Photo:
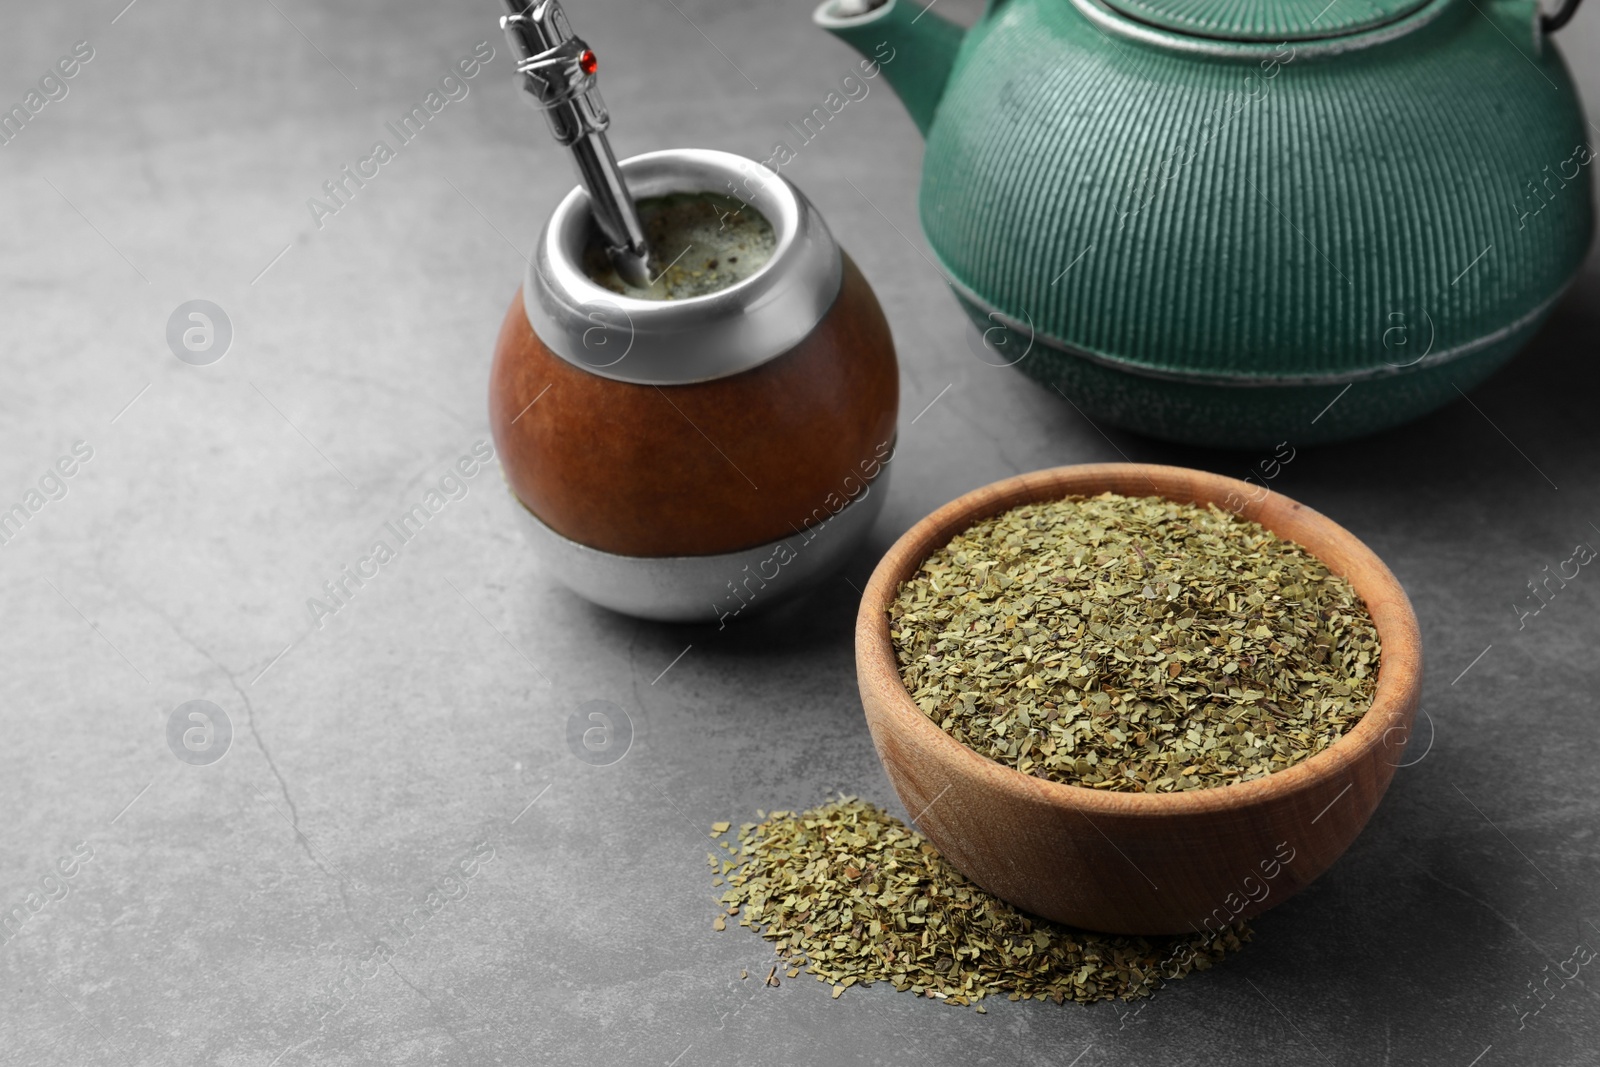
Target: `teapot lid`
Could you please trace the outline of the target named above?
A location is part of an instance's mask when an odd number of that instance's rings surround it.
[[[1400,19],[1424,6],[1429,0],[1270,0],[1264,3],[1259,0],[1103,0],[1108,6],[1128,17],[1162,29],[1193,36],[1224,40],[1263,43],[1322,39],[1371,30]]]

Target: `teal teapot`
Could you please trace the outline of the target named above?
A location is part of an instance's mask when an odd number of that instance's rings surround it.
[[[1091,418],[1178,442],[1252,448],[1345,439],[1398,424],[1446,404],[1485,379],[1535,333],[1580,269],[1593,233],[1588,129],[1572,79],[1549,35],[1570,17],[1577,0],[1548,15],[1532,0],[995,0],[967,32],[910,0],[827,0],[814,19],[878,64],[927,140],[920,196],[920,222],[951,288],[982,334],[987,361],[1011,364],[1060,392]]]

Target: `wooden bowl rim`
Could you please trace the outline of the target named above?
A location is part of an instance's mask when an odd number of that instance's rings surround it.
[[[1343,577],[1352,568],[1329,559],[1329,555],[1364,564],[1369,572],[1357,591],[1365,601],[1382,643],[1374,701],[1357,725],[1324,750],[1285,769],[1239,784],[1168,793],[1139,793],[1102,790],[1037,778],[988,758],[949,735],[915,705],[900,678],[885,612],[899,585],[931,554],[973,523],[1022,504],[1115,490],[1112,485],[1136,476],[1151,481],[1155,495],[1173,499],[1174,482],[1191,487],[1193,503],[1223,502],[1232,491],[1250,500],[1258,488],[1237,479],[1191,468],[1137,463],[1104,463],[1063,466],[1025,473],[979,487],[942,506],[911,527],[887,551],[870,576],[857,617],[858,673],[863,690],[870,686],[899,728],[910,732],[943,763],[1021,799],[1094,814],[1157,817],[1206,814],[1270,804],[1332,778],[1364,760],[1393,727],[1408,726],[1421,681],[1420,635],[1412,604],[1392,572],[1360,539],[1322,514],[1274,491],[1245,507],[1239,515],[1295,541]],[[1284,528],[1301,528],[1295,537]]]

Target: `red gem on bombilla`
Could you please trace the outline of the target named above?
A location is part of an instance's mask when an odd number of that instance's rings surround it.
[[[583,73],[587,75],[594,75],[598,66],[597,58],[592,50],[585,50],[579,58],[579,66]]]

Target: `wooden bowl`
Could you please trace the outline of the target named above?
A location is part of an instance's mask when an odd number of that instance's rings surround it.
[[[1347,849],[1371,816],[1402,757],[1418,703],[1422,668],[1418,624],[1406,594],[1386,566],[1355,536],[1309,507],[1231,478],[1184,468],[1137,464],[1100,464],[1056,468],[1009,478],[964,495],[919,522],[895,543],[877,566],[863,595],[856,631],[859,688],[875,747],[896,792],[918,826],[957,868],[988,891],[1033,914],[1081,928],[1115,933],[1156,934],[1211,930],[1274,907],[1319,876]],[[975,522],[1022,504],[1106,492],[1226,506],[1307,549],[1349,582],[1366,603],[1381,640],[1380,667],[1372,706],[1355,727],[1321,753],[1276,773],[1238,784],[1176,793],[1107,792],[1034,778],[983,756],[948,735],[912,702],[899,675],[886,612],[899,587],[928,556]]]

